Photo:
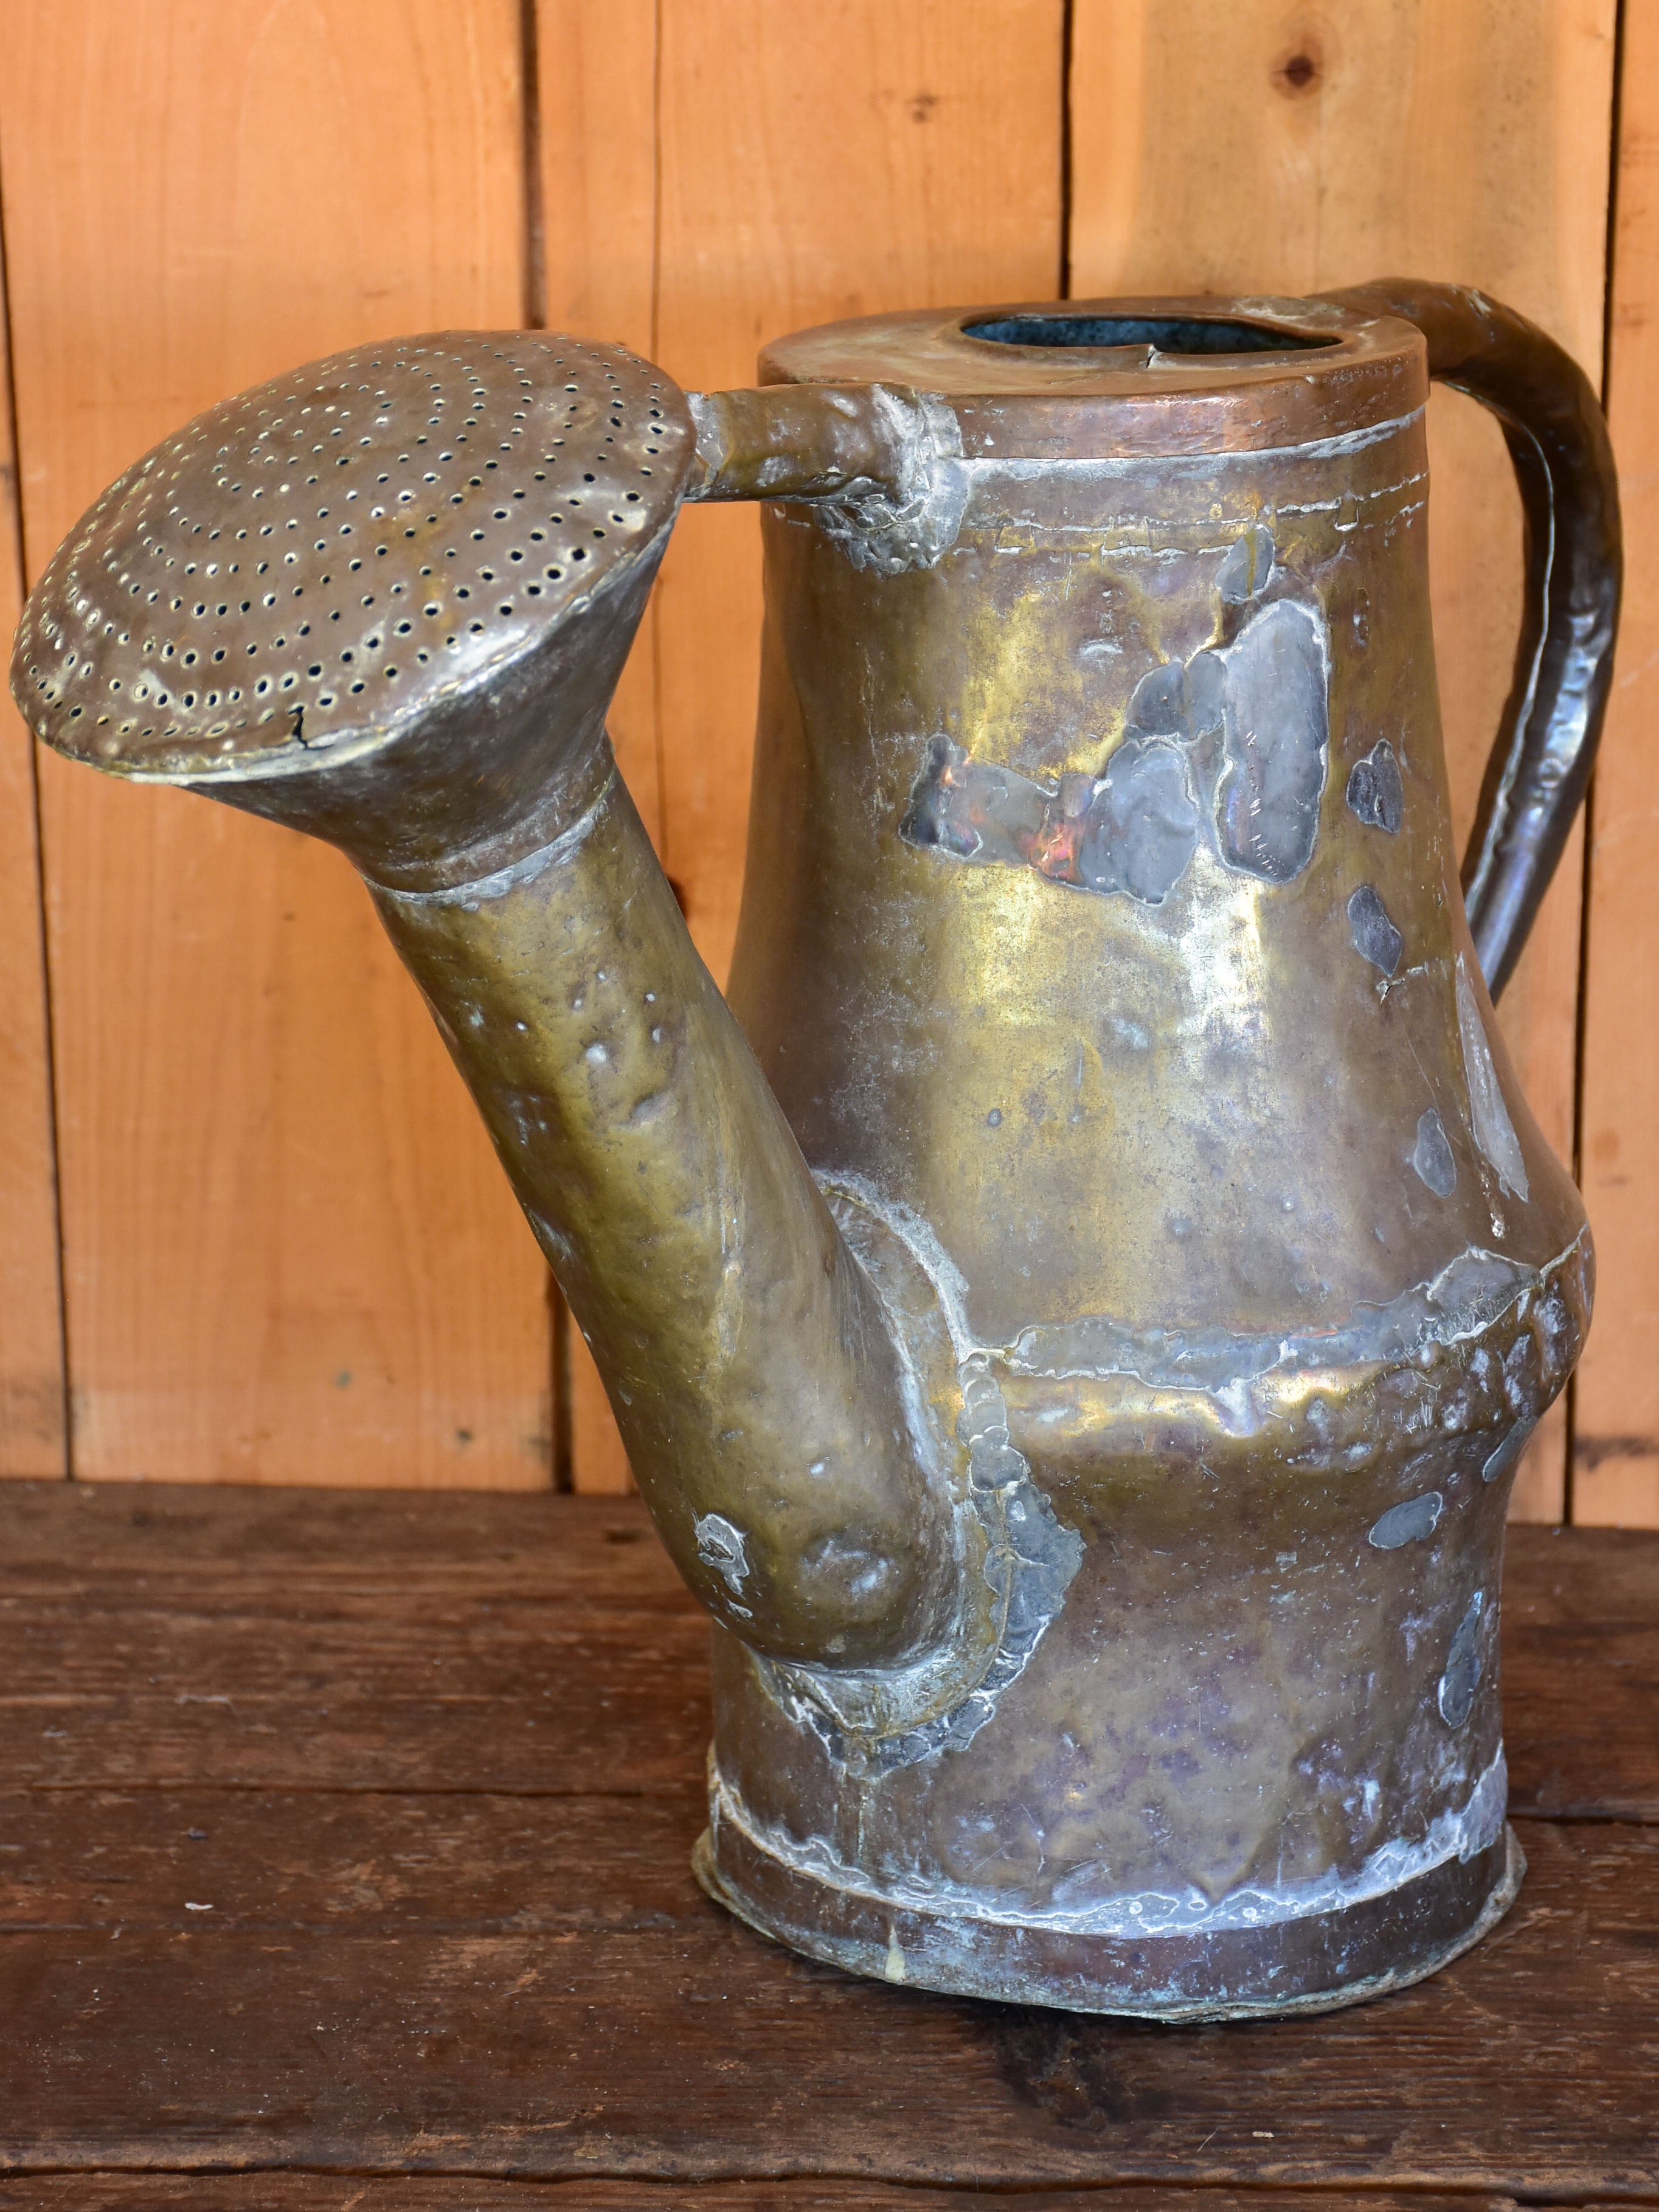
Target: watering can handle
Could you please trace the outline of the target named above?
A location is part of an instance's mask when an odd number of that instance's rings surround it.
[[[1425,334],[1431,376],[1475,398],[1500,418],[1521,493],[1525,534],[1526,596],[1512,686],[1486,771],[1462,872],[1468,922],[1493,1000],[1511,975],[1586,789],[1606,710],[1621,592],[1622,556],[1617,477],[1604,416],[1594,390],[1578,364],[1541,330],[1517,313],[1469,289],[1388,278],[1334,295],[1346,306],[1407,319]]]

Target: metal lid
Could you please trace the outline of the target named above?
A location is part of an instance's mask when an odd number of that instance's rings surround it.
[[[291,371],[205,412],[133,465],[97,501],[59,549],[31,594],[12,658],[13,691],[35,733],[60,750],[119,773],[169,781],[261,773],[368,747],[531,650],[556,623],[650,552],[674,515],[695,447],[684,398],[660,372],[622,349],[550,334],[444,331],[358,347]]]

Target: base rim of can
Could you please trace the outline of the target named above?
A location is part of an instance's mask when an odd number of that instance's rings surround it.
[[[707,1895],[762,1936],[860,1978],[952,1996],[1176,2024],[1315,2014],[1368,2002],[1425,1979],[1481,1942],[1516,1901],[1527,1866],[1515,1829],[1508,1822],[1491,1846],[1467,1860],[1451,1859],[1362,1904],[1244,1929],[1133,1940],[899,1905],[817,1879],[768,1851],[755,1836],[726,1822],[702,1832],[692,1851],[692,1870]]]

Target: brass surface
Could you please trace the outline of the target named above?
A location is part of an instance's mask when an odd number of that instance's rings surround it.
[[[878,318],[775,343],[757,392],[692,396],[616,350],[510,334],[441,334],[319,363],[201,419],[107,494],[41,580],[20,637],[13,682],[39,733],[100,767],[204,789],[343,845],[429,1003],[603,1371],[640,1482],[677,1562],[719,1623],[709,1887],[771,1932],[859,1969],[988,1995],[1188,2018],[1340,2002],[1413,1978],[1474,1939],[1510,1897],[1496,1663],[1503,1514],[1519,1448],[1576,1358],[1589,1311],[1591,1255],[1579,1198],[1525,1109],[1493,1022],[1451,854],[1427,592],[1424,337],[1361,301],[1113,302]],[[767,620],[747,881],[728,1010],[698,960],[609,754],[602,716],[681,498],[765,497]],[[339,482],[377,504],[368,580],[341,562]],[[246,659],[305,702],[270,713],[211,671]],[[1582,646],[1585,684],[1603,681],[1612,617]]]

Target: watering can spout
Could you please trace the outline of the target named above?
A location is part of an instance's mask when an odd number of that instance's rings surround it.
[[[799,441],[764,394],[696,404],[629,355],[540,335],[443,333],[332,357],[226,404],[135,465],[89,514],[40,579],[19,635],[13,685],[36,732],[58,749],[128,778],[189,787],[334,842],[350,856],[432,1011],[601,1370],[638,1479],[676,1562],[707,1607],[768,1662],[854,1673],[905,1667],[961,1633],[962,1543],[952,1536],[953,1367],[945,1335],[906,1330],[871,1252],[889,1234],[860,1212],[866,1258],[855,1255],[692,941],[613,760],[604,720],[680,500],[775,490]],[[817,459],[793,465],[807,490],[867,499],[896,490],[915,422],[898,398],[833,406]]]
[[[847,1244],[731,1012],[698,956],[603,736],[550,838],[490,873],[419,891],[369,884],[386,928],[422,989],[603,1375],[634,1468],[681,1570],[714,1613],[773,1658],[863,1665],[897,1658],[927,1640],[939,1606],[940,1502],[930,1486],[915,1383],[874,1283]]]

